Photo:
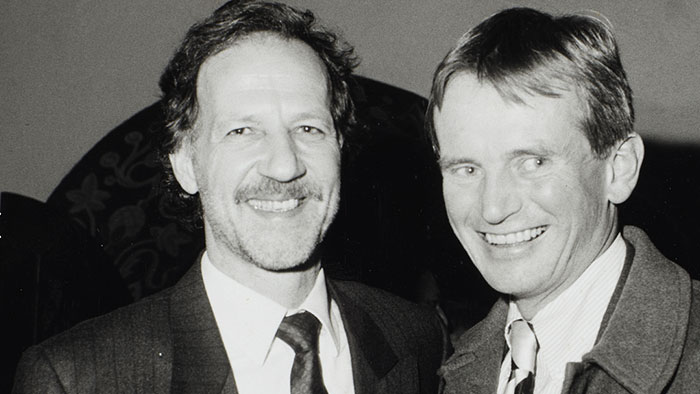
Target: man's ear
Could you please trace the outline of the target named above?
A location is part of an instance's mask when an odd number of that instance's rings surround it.
[[[615,204],[620,204],[627,200],[631,194],[637,183],[644,155],[644,145],[640,136],[636,133],[631,133],[611,154],[609,158],[611,171],[611,178],[608,185],[608,200]]]
[[[194,165],[191,151],[192,147],[187,143],[182,143],[173,153],[169,154],[169,159],[175,177],[183,190],[190,194],[196,194],[198,190],[194,169]]]

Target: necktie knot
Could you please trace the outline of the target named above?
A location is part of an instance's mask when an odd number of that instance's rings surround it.
[[[509,338],[511,358],[511,375],[506,389],[506,393],[523,394],[532,394],[534,391],[535,377],[536,357],[539,346],[532,325],[523,319],[517,319],[511,323],[509,334]]]
[[[536,356],[539,345],[531,324],[523,319],[519,319],[512,322],[511,326],[510,335],[511,356],[513,361],[519,369],[534,373],[535,369]]]
[[[291,394],[328,394],[323,382],[321,368],[318,352],[318,345],[321,322],[311,313],[305,311],[284,318],[279,327],[276,336],[289,345],[295,351],[295,357],[290,376],[290,384]]]
[[[311,351],[315,352],[318,346],[318,340],[321,324],[319,320],[311,313],[305,311],[303,312],[286,316],[281,323],[278,329],[276,336],[286,343],[297,353],[301,353]]]

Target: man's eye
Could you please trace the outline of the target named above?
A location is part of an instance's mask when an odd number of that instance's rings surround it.
[[[476,175],[478,170],[476,167],[469,165],[462,165],[464,166],[459,166],[451,169],[450,172],[454,175],[461,177],[472,177]]]
[[[548,160],[542,157],[532,157],[525,160],[522,165],[523,170],[527,172],[531,172],[536,171],[540,169],[548,164]]]
[[[248,134],[251,132],[250,128],[246,127],[241,127],[243,128],[238,128],[230,130],[227,134],[228,135],[243,135]]]
[[[303,138],[303,140],[313,141],[318,140],[322,140],[326,136],[326,132],[316,127],[304,125],[305,126],[300,126],[295,129],[295,132],[299,138]]]
[[[325,133],[321,130],[315,127],[309,126],[301,126],[299,129],[300,132],[311,134],[323,134]]]

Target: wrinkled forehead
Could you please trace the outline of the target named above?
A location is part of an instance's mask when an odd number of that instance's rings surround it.
[[[508,72],[496,72],[481,74],[474,72],[462,72],[473,77],[482,84],[488,84],[497,90],[502,96],[506,100],[521,104],[526,102],[528,97],[541,96],[552,98],[556,98],[572,94],[576,96],[581,100],[585,95],[576,75],[567,67],[560,67],[556,64],[546,64],[530,69],[512,70]],[[580,105],[585,105],[585,101],[580,101]]]
[[[449,145],[456,142],[460,145],[466,144],[479,149],[500,149],[511,143],[515,146],[540,145],[558,141],[563,143],[572,138],[585,139],[579,118],[580,106],[578,97],[570,92],[564,92],[559,95],[553,96],[520,91],[518,100],[504,93],[491,83],[480,81],[473,75],[463,74],[452,80],[447,87],[442,105],[434,114],[434,121],[436,136],[441,146],[441,156],[460,148]]]
[[[434,125],[439,114],[444,112],[446,106],[450,107],[460,106],[465,113],[469,111],[471,107],[479,103],[481,99],[475,96],[486,94],[497,96],[505,104],[515,106],[532,107],[543,102],[552,102],[560,100],[568,103],[566,109],[572,123],[584,133],[583,124],[589,113],[587,102],[582,91],[573,81],[542,74],[534,74],[530,75],[520,74],[503,75],[498,78],[488,78],[471,71],[462,71],[452,75],[446,84],[443,93],[441,105],[435,109],[432,120]]]
[[[295,39],[288,39],[272,33],[254,33],[237,41],[232,45],[206,60],[199,71],[197,83],[198,99],[203,91],[223,87],[245,90],[252,88],[265,88],[316,94],[328,96],[329,85],[324,64],[314,50],[303,42]]]

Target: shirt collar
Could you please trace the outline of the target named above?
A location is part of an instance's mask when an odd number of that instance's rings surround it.
[[[531,319],[540,347],[537,360],[557,379],[563,379],[566,363],[580,361],[582,356],[592,349],[604,315],[624,265],[626,249],[623,237],[619,233],[610,247],[591,263],[587,269],[566,289],[557,297],[544,307]],[[508,329],[511,323],[522,316],[515,302],[511,299],[509,307],[504,335],[508,341]]]
[[[335,347],[336,357],[341,348],[340,341],[339,325],[336,322],[335,315],[331,314],[331,305],[332,301],[327,290],[324,270],[320,269],[313,287],[307,297],[297,309],[287,311],[286,315],[294,314],[303,311],[307,311],[313,314],[322,324],[322,330],[331,336]]]
[[[290,310],[228,276],[213,266],[206,251],[201,258],[202,275],[208,297],[221,335],[229,357],[246,357],[258,365],[262,365],[266,359],[282,319],[286,316],[305,310],[315,315],[322,324],[322,331],[326,331],[332,337],[336,353],[340,351],[339,326],[331,320],[329,295],[326,288],[325,275],[322,268],[318,273],[313,287],[307,297],[297,309]]]

